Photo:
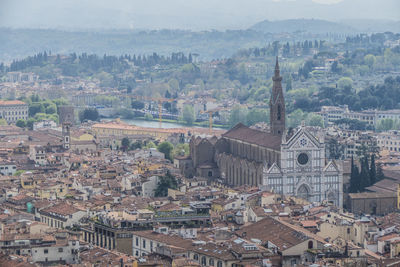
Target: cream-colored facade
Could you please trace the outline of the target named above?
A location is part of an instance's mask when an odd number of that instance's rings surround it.
[[[194,134],[210,134],[209,129],[205,128],[168,128],[170,129],[162,128],[155,128],[141,127],[127,124],[118,120],[113,122],[103,123],[98,123],[93,125],[92,128],[93,133],[97,136],[122,136],[145,135],[150,136],[158,140],[165,140],[170,136],[174,134],[182,134],[188,136],[189,133]],[[225,131],[219,130],[213,130],[212,134],[219,135]]]
[[[1,101],[0,99],[0,118],[6,119],[5,120],[9,123],[14,123],[19,120],[27,120],[28,118],[28,105],[25,103],[21,101],[16,100],[8,101]]]

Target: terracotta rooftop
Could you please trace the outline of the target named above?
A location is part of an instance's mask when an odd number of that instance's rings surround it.
[[[27,105],[26,103],[18,100],[9,100],[11,101],[0,100],[0,106],[4,106],[17,105]]]
[[[234,139],[268,148],[274,149],[275,150],[280,151],[281,141],[281,136],[275,136],[269,133],[258,130],[252,129],[246,126],[241,123],[239,123],[230,130],[222,135],[222,136],[230,139]]]
[[[58,214],[65,216],[70,215],[79,211],[78,209],[71,205],[66,203],[61,203],[50,207],[42,209],[41,211],[49,213],[53,213]]]
[[[302,242],[308,239],[307,236],[302,233],[296,231],[276,220],[271,217],[267,217],[259,221],[248,226],[245,226],[235,233],[244,238],[248,239],[255,238],[261,240],[263,244],[268,241],[272,242],[274,245],[278,246],[280,250],[285,250]]]

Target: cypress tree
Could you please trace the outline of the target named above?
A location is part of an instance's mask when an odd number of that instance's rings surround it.
[[[360,182],[360,190],[362,191],[366,190],[364,189],[370,185],[369,171],[368,164],[368,159],[366,155],[361,161],[361,171],[359,176]]]
[[[377,179],[376,167],[375,162],[375,156],[376,155],[372,154],[371,159],[369,175],[370,177],[370,185],[372,185],[376,183]]]
[[[352,156],[351,163],[351,170],[350,181],[350,185],[349,192],[351,193],[355,193],[359,191],[360,186],[359,177],[359,173],[358,168],[359,167],[355,166],[353,157]]]
[[[376,177],[376,181],[379,181],[385,178],[382,167],[382,164],[380,163],[377,164]]]

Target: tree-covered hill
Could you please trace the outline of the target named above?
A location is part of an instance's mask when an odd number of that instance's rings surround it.
[[[209,60],[219,58],[228,58],[239,49],[263,45],[274,38],[269,34],[263,34],[250,30],[205,31],[197,32],[178,30],[140,31],[119,30],[111,31],[83,31],[79,32],[56,30],[16,29],[0,28],[0,61],[10,62],[14,59],[20,59],[39,52],[46,51],[50,51],[54,54],[84,53],[101,55],[105,54],[112,55],[135,54],[151,54],[155,51],[162,55],[166,55],[179,51],[186,53],[194,53],[199,55],[199,59],[204,60]]]
[[[352,33],[357,31],[357,30],[349,26],[339,23],[316,19],[291,19],[287,20],[273,21],[265,20],[254,25],[249,29],[265,33],[280,33],[285,32],[289,33],[298,32],[306,32],[318,34],[331,33]]]

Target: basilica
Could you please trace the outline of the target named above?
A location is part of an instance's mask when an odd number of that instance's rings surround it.
[[[285,120],[286,112],[278,59],[276,59],[270,103],[270,128],[268,132],[250,128],[240,123],[225,133],[220,138],[214,137],[208,138],[192,137],[190,144],[190,156],[185,163],[185,174],[191,176],[200,176],[218,180],[230,186],[250,185],[257,186],[276,193],[300,197],[312,202],[328,201],[340,207],[342,206],[343,185],[342,170],[336,163],[325,158],[325,148],[324,137],[321,132],[312,131],[303,125],[297,129],[288,133],[285,128]]]

